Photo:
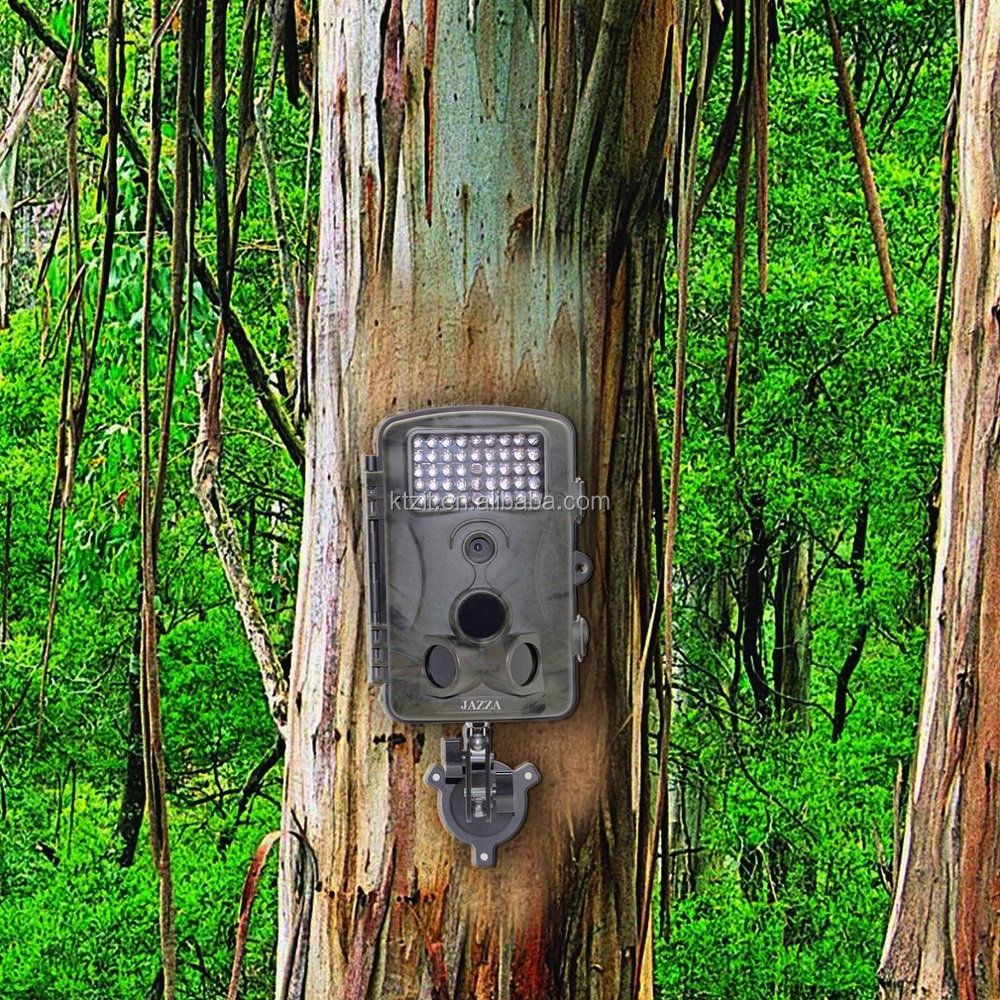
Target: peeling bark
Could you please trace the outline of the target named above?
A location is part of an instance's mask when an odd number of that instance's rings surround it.
[[[10,318],[14,232],[13,220],[17,167],[17,139],[9,144],[9,150],[0,163],[0,329],[9,329]],[[12,117],[17,112],[20,94],[24,83],[24,58],[22,45],[15,45],[12,56],[11,81],[8,109]],[[18,124],[16,120],[7,123],[4,132],[18,128]],[[0,644],[3,640],[3,632],[0,628]]]
[[[961,74],[957,134],[958,224],[945,404],[945,437],[940,516],[919,734],[894,905],[879,972],[883,997],[976,1000],[1000,995],[1000,823],[997,767],[1000,744],[1000,456],[1000,343],[997,304],[1000,300],[1000,181],[996,154],[1000,141],[1000,8],[983,0],[960,4]]]
[[[302,556],[289,701],[284,828],[302,833],[316,852],[318,873],[305,994],[308,998],[605,998],[631,995],[651,806],[641,753],[649,668],[642,655],[655,599],[651,591],[652,471],[658,458],[651,368],[660,302],[666,212],[661,198],[649,198],[650,210],[634,212],[635,191],[653,189],[663,161],[646,150],[659,102],[672,99],[665,58],[670,16],[659,0],[581,8],[546,0],[535,6],[503,0],[457,5],[321,0],[318,12],[318,112],[323,162],[314,315],[305,358],[308,402]],[[611,496],[611,512],[586,516],[579,545],[594,558],[594,577],[580,596],[592,635],[576,714],[562,723],[498,725],[495,736],[500,759],[536,759],[546,779],[533,796],[526,825],[492,871],[471,869],[465,848],[445,832],[422,779],[443,727],[394,726],[366,681],[359,467],[378,420],[395,411],[458,403],[501,403],[557,410],[575,421],[587,491]],[[292,844],[285,841],[283,863],[279,969],[290,945]],[[651,996],[651,949],[645,950],[642,996]]]

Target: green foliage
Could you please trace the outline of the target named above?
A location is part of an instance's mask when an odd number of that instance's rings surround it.
[[[18,197],[25,201],[15,247],[14,298],[19,310],[0,338],[0,541],[6,498],[11,496],[10,640],[0,644],[0,995],[6,1000],[129,1000],[155,994],[159,965],[158,888],[144,823],[129,865],[120,821],[129,755],[139,748],[135,709],[139,575],[139,384],[145,181],[124,151],[120,152],[116,247],[66,530],[41,735],[37,740],[39,686],[58,513],[50,520],[66,326],[60,316],[70,282],[67,220],[53,233],[66,185],[66,98],[57,86],[58,67],[29,122],[19,156]],[[243,877],[260,837],[280,824],[281,765],[244,796],[249,775],[273,754],[277,735],[230,593],[191,488],[191,459],[198,426],[195,374],[211,354],[218,315],[195,280],[182,330],[172,421],[157,594],[165,753],[178,937],[178,996],[224,996],[228,982]],[[302,483],[261,412],[232,345],[226,360],[224,484],[257,594],[282,656],[291,642]],[[284,377],[291,349],[277,269],[272,220],[262,173],[256,168],[250,179],[233,302],[276,381]],[[100,111],[81,88],[80,142],[81,240],[85,272],[83,329],[89,331],[96,303],[105,204],[96,195],[106,142]],[[290,237],[300,246],[307,244],[304,178],[310,111],[292,108],[278,93],[269,112]],[[275,879],[264,875],[244,967],[241,997],[273,995],[276,906]],[[129,66],[123,89],[123,119],[144,144],[148,142],[148,8],[126,11]],[[151,372],[153,420],[159,422],[169,326],[169,233],[157,233]],[[170,108],[176,83],[176,34],[168,30],[163,39],[165,105],[163,187],[170,198],[173,145]],[[104,77],[106,3],[93,0],[80,58],[100,80]],[[20,22],[9,12],[0,18],[0,79],[6,81]],[[73,5],[34,4],[59,40],[69,41]],[[196,249],[214,267],[212,204],[201,201]],[[239,64],[240,17],[229,22],[231,68]],[[236,152],[234,98],[230,109],[230,163]],[[55,234],[55,250],[36,288],[39,267]],[[73,386],[80,385],[79,349],[74,347]],[[29,66],[38,45],[25,45]]]
[[[0,470],[0,513],[8,491],[12,498],[11,599],[12,639],[0,651],[0,718],[13,724],[0,742],[0,976],[4,998],[130,998],[147,995],[158,967],[157,886],[143,832],[132,868],[121,868],[116,827],[129,741],[129,685],[138,601],[136,497],[137,435],[132,289],[125,288],[109,302],[108,350],[95,376],[99,386],[69,522],[41,747],[35,745],[37,677],[45,628],[52,536],[46,527],[53,463],[52,435],[58,393],[53,365],[39,366],[37,312],[20,312],[0,343],[0,440],[7,459]],[[276,735],[261,692],[258,670],[244,642],[226,585],[187,487],[186,462],[176,469],[168,510],[174,529],[164,543],[160,656],[177,900],[182,986],[191,995],[223,992],[231,962],[236,913],[245,869],[260,836],[279,824],[280,773],[274,772],[241,818],[235,814],[240,789],[251,769],[273,749]],[[274,885],[266,880],[246,972],[247,996],[270,996],[273,981]],[[270,583],[262,589],[286,637],[290,627],[287,588]],[[188,389],[178,401],[179,421],[194,424],[194,401]],[[242,442],[247,455],[262,456],[259,437]],[[29,696],[18,712],[12,711],[27,680]],[[189,368],[178,382],[190,383]]]
[[[950,84],[952,8],[936,0],[873,6],[854,0],[835,2],[880,190],[902,310],[890,321],[832,65],[821,2],[790,0],[781,6],[771,88],[770,283],[766,301],[754,287],[752,206],[741,345],[738,447],[732,456],[724,431],[723,385],[733,232],[733,163],[699,221],[693,247],[689,373],[675,591],[676,686],[670,769],[675,800],[700,801],[697,836],[670,861],[676,883],[669,940],[655,941],[656,982],[662,998],[869,998],[889,903],[894,781],[913,748],[930,562],[928,518],[940,448],[941,363],[929,357],[935,275],[938,143]],[[41,742],[36,741],[38,676],[46,630],[55,527],[49,517],[65,328],[57,322],[69,285],[66,228],[39,286],[34,286],[65,188],[66,99],[50,84],[19,153],[19,186],[29,210],[16,250],[15,297],[21,309],[0,339],[0,515],[12,497],[10,640],[0,647],[0,980],[3,1000],[131,1000],[151,993],[158,966],[157,885],[143,830],[132,866],[123,865],[119,815],[133,730],[138,563],[139,370],[145,183],[126,155],[120,156],[119,232],[64,551]],[[158,603],[166,758],[178,919],[180,996],[224,995],[242,877],[259,836],[279,824],[280,769],[240,808],[243,783],[276,741],[253,662],[190,486],[190,458],[197,428],[196,371],[210,355],[217,316],[195,281],[182,337],[168,471]],[[227,359],[223,478],[257,594],[280,652],[290,649],[302,484],[278,446],[231,347]],[[760,652],[768,673],[775,642],[775,576],[782,547],[798,540],[813,546],[811,725],[784,722],[753,700],[739,650],[753,498],[766,536]],[[234,304],[279,386],[293,365],[264,176],[253,170],[235,273]],[[316,194],[303,190],[310,139],[309,107],[292,108],[278,89],[268,111],[284,213],[292,246],[309,246]],[[84,95],[79,125],[86,316],[94,310],[103,208],[96,196],[106,140],[99,112]],[[143,142],[148,141],[148,10],[126,12],[131,65],[123,87],[124,119]],[[247,959],[244,997],[272,995],[275,887],[264,877]],[[161,386],[167,343],[170,257],[167,233],[158,233],[152,383]],[[831,740],[837,682],[860,627],[867,628],[863,654],[850,684],[844,737]],[[103,76],[105,1],[92,0],[80,58]],[[703,134],[713,136],[724,113],[731,54],[722,52]],[[56,0],[36,7],[58,39],[69,42],[73,7]],[[197,250],[213,263],[214,215],[209,197],[198,203]],[[671,323],[655,367],[663,414],[670,414]],[[173,105],[177,75],[175,34],[163,36],[165,108]],[[9,67],[19,21],[0,16],[0,67]],[[851,566],[851,537],[862,509],[869,516],[864,560]],[[174,135],[170,114],[164,121],[164,187],[170,196]],[[230,16],[229,63],[239,63],[239,17]],[[234,90],[230,105],[230,163],[236,154]]]
[[[68,807],[64,809],[60,862],[56,867],[30,845],[35,825],[28,820],[26,803],[12,801],[8,830],[14,849],[0,857],[0,976],[5,1000],[50,1000],[57,997],[84,1000],[131,1000],[148,994],[158,970],[157,885],[151,864],[120,868],[105,824],[109,803],[96,789],[78,785],[72,848],[67,840]],[[172,841],[179,942],[179,996],[224,996],[230,970],[240,894],[248,860],[256,846],[256,834],[244,825],[224,856],[216,848],[223,821],[209,813],[197,822],[175,821]],[[255,920],[249,940],[243,994],[249,1000],[260,1000],[273,994],[273,930],[277,900],[273,881],[264,880],[255,906]],[[279,823],[279,808],[267,801],[259,803],[255,823],[266,829]]]
[[[836,2],[888,229],[901,315],[889,318],[844,115],[838,98],[822,4],[797,0],[782,12],[770,91],[770,274],[766,300],[757,289],[752,191],[739,370],[739,418],[735,456],[724,431],[724,379],[733,233],[734,162],[694,235],[688,382],[675,589],[675,713],[671,736],[671,785],[689,830],[671,837],[675,888],[669,941],[656,944],[656,971],[659,994],[665,998],[870,998],[890,904],[894,781],[911,754],[918,705],[930,563],[930,510],[940,453],[942,364],[929,358],[936,275],[938,149],[950,82],[952,11],[942,4],[870,6]],[[764,601],[761,634],[755,638],[768,687],[773,687],[778,561],[782,547],[798,542],[812,546],[810,727],[777,719],[773,693],[762,706],[751,696],[741,644],[746,636],[747,584],[753,502],[758,502],[766,550],[759,576]],[[849,682],[844,736],[831,739],[836,686],[860,627],[867,628],[861,660]],[[668,337],[657,363],[662,413],[670,414],[673,348]],[[861,511],[868,515],[864,559],[852,568],[850,548]],[[726,95],[717,90],[706,117],[717,125]]]

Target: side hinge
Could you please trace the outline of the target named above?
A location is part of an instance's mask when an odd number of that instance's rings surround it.
[[[385,506],[384,473],[380,470],[378,456],[365,456],[363,471],[365,518],[364,544],[368,583],[367,591],[368,605],[368,674],[370,683],[381,684],[387,681],[388,654],[387,590],[385,566]]]
[[[578,477],[574,481],[571,488],[571,494],[575,503],[575,521],[579,524],[582,520],[584,515],[583,500],[585,487],[582,479]]]

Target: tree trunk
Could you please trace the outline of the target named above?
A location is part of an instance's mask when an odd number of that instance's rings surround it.
[[[671,897],[675,899],[692,895],[696,892],[703,861],[701,839],[703,823],[708,808],[707,793],[700,776],[687,762],[681,761],[676,766],[671,778],[671,787],[669,818],[669,837],[670,863],[668,869],[671,881]]]
[[[669,873],[671,898],[681,898],[696,893],[700,874],[706,861],[702,849],[701,837],[705,817],[710,808],[709,795],[697,754],[688,759],[678,754],[672,761],[670,787],[668,840],[669,862],[665,870]],[[710,648],[720,663],[725,663],[732,649],[731,614],[731,599],[725,576],[721,573],[705,587],[699,590],[696,599],[704,605],[704,617],[708,624]],[[687,676],[687,656],[673,658],[673,707],[675,712],[682,715],[688,708],[687,687],[697,680]]]
[[[127,670],[128,712],[129,722],[126,753],[126,769],[118,818],[115,830],[121,848],[118,859],[120,866],[128,867],[133,864],[145,810],[146,793],[142,731],[142,709],[140,685],[140,664],[141,632],[137,623]]]
[[[858,610],[861,617],[858,623],[843,665],[837,673],[832,724],[832,740],[836,743],[841,737],[847,722],[849,686],[854,673],[860,664],[867,640],[869,628],[863,607]],[[866,587],[865,568],[864,564],[868,529],[868,503],[864,502],[857,515],[851,553],[850,568],[855,594],[860,604],[864,598]]]
[[[899,877],[879,975],[884,997],[985,999],[1000,996],[1000,908],[1000,826],[998,772],[1000,740],[1000,470],[998,459],[1000,356],[997,304],[1000,299],[1000,181],[996,155],[1000,133],[1000,7],[985,0],[967,0],[961,26],[961,89],[958,126],[959,219],[945,403],[945,435],[939,535],[932,595],[922,709]]]
[[[289,706],[284,828],[302,833],[317,857],[319,884],[313,902],[304,997],[315,998],[602,998],[630,996],[651,811],[643,775],[646,739],[631,728],[642,723],[649,683],[642,653],[653,602],[649,529],[659,447],[651,377],[653,339],[661,322],[663,192],[671,187],[667,116],[677,121],[667,51],[668,8],[653,1],[586,6],[506,0],[402,6],[401,0],[319,0],[317,66],[322,173],[315,306],[304,368],[308,420],[303,540]],[[581,610],[592,626],[589,655],[581,665],[579,708],[566,722],[498,725],[494,733],[499,760],[537,762],[543,777],[518,838],[501,849],[496,869],[472,869],[467,848],[445,833],[423,776],[452,727],[395,725],[366,681],[360,469],[378,421],[394,411],[461,403],[526,405],[562,412],[576,423],[586,492],[611,497],[611,512],[585,517],[579,546],[594,559],[594,576],[581,593]],[[292,959],[298,841],[284,840],[278,970]],[[642,976],[650,996],[650,947]]]
[[[789,727],[808,730],[810,721],[808,703],[810,690],[812,638],[810,613],[812,554],[812,542],[794,532],[785,542],[780,553],[775,590],[775,639],[772,660],[776,718],[784,720]]]
[[[10,324],[11,293],[14,240],[13,211],[15,200],[18,143],[14,141],[0,164],[0,329],[8,329]],[[25,67],[22,46],[18,43],[13,49],[8,109],[12,116],[16,112],[23,84]]]
[[[740,598],[742,605],[738,627],[739,639],[739,656],[751,687],[757,716],[762,720],[769,720],[771,713],[771,691],[764,673],[764,635],[765,591],[764,580],[768,550],[772,541],[766,531],[764,519],[765,500],[761,493],[753,492],[746,505],[750,530],[750,538],[744,563]]]

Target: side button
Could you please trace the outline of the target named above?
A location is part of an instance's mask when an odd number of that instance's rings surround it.
[[[578,660],[583,660],[586,655],[589,638],[589,629],[588,624],[584,618],[578,615],[575,620],[572,627],[572,638],[574,654]]]

